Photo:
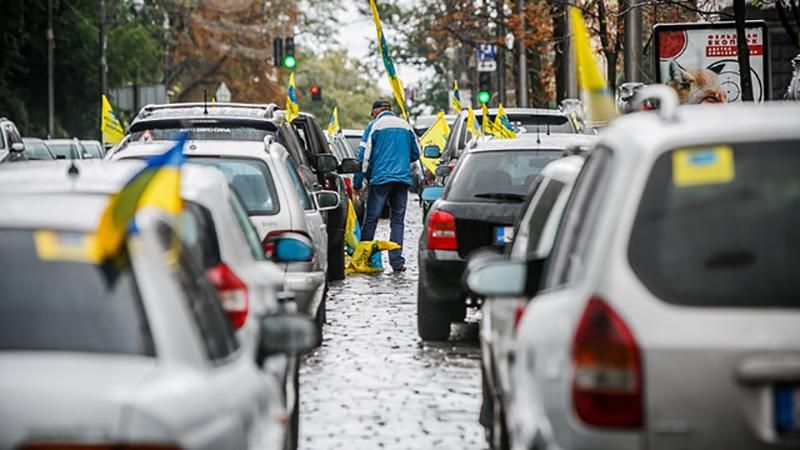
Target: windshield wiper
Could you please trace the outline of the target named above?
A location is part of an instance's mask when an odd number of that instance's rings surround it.
[[[524,195],[512,193],[481,193],[473,195],[474,197],[513,201],[514,202],[523,202],[526,198]]]

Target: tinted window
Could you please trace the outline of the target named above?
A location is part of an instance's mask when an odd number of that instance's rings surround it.
[[[235,191],[232,191],[230,197],[230,203],[239,226],[245,235],[248,246],[254,258],[255,259],[261,261],[266,260],[266,258],[257,233],[253,225],[248,216],[245,208]]]
[[[356,151],[360,145],[362,141],[362,137],[348,136],[346,139],[353,150]]]
[[[547,256],[545,255],[536,255],[538,247],[546,225],[556,204],[560,194],[565,187],[564,183],[551,179],[545,187],[537,203],[534,207],[528,223],[526,233],[528,240],[526,251],[527,256],[531,257],[536,256]]]
[[[196,140],[211,141],[215,140],[232,141],[263,141],[266,136],[275,135],[274,130],[262,129],[254,127],[244,126],[238,126],[227,124],[215,126],[195,126],[187,127],[177,126],[173,124],[168,125],[150,124],[151,125],[143,124],[139,127],[150,127],[145,129],[131,132],[131,141],[135,142],[145,138],[153,140],[177,140],[180,135],[184,133],[190,133],[191,139]]]
[[[536,133],[537,130],[543,134],[547,133],[548,129],[552,133],[575,133],[577,132],[572,124],[566,116],[554,115],[536,115],[524,114],[520,115],[514,114],[509,114],[509,119],[515,126],[515,128],[520,128],[524,129],[526,133]],[[476,121],[481,124],[482,114],[476,114]],[[490,120],[495,121],[495,115],[490,115]]]
[[[194,157],[190,159],[194,163],[216,167],[224,173],[230,184],[241,198],[249,215],[269,215],[276,214],[280,208],[272,176],[266,164],[261,161],[253,159],[213,158]]]
[[[78,159],[79,157],[78,151],[75,145],[70,142],[62,143],[48,142],[47,144],[50,149],[56,156],[60,156],[69,159]]]
[[[561,155],[561,151],[539,151],[513,150],[469,153],[464,159],[453,178],[446,195],[448,200],[463,201],[524,201],[531,187],[544,166]]]
[[[288,172],[291,180],[301,204],[304,210],[308,210],[313,209],[313,204],[303,184],[294,164],[291,160],[287,159],[286,162]]]
[[[43,143],[37,142],[25,141],[25,152],[29,160],[52,160],[53,156],[48,149]]]
[[[185,201],[184,204],[185,208],[180,217],[180,223],[179,230],[184,244],[188,250],[193,253],[197,260],[201,261],[204,269],[208,269],[218,265],[221,261],[221,257],[218,242],[218,238],[212,216],[209,210],[197,203]]]
[[[39,256],[43,245],[40,241],[38,252],[34,239],[35,232],[27,230],[0,230],[0,304],[0,351],[54,351],[154,355],[154,347],[133,274],[126,260],[120,266],[119,273],[111,284],[101,268],[91,263],[53,260],[45,260]],[[80,242],[86,237],[78,233],[54,233],[59,242]]]
[[[634,271],[654,294],[671,303],[699,306],[775,307],[800,307],[800,176],[800,141],[751,143],[705,149],[680,150],[663,154],[654,165],[637,213],[629,245],[629,258]],[[698,171],[689,179],[683,157],[689,158],[689,167],[710,167],[720,173],[728,170],[730,178],[708,178]],[[730,165],[724,162],[726,153],[733,156]]]

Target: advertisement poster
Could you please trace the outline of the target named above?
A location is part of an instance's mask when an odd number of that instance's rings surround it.
[[[654,34],[656,53],[655,69],[656,81],[670,85],[677,90],[682,103],[739,102],[743,100],[737,55],[737,35],[733,21],[713,23],[671,24],[659,24],[654,27]],[[768,100],[771,92],[770,83],[769,54],[768,35],[766,25],[763,21],[747,21],[746,35],[750,52],[751,75],[753,86],[753,97],[756,102]]]

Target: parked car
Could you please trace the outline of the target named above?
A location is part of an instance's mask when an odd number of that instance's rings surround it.
[[[284,272],[284,286],[293,292],[300,311],[318,320],[321,327],[325,319],[325,298],[327,289],[325,281],[327,238],[321,212],[338,206],[339,201],[338,194],[330,191],[318,191],[312,195],[304,188],[293,162],[281,145],[269,138],[264,142],[224,141],[219,140],[197,141],[188,141],[185,145],[188,162],[215,167],[223,173],[239,196],[258,233],[258,238],[266,255],[272,258],[280,241],[284,239],[306,239],[312,244],[312,250],[303,255],[303,260],[278,264]],[[163,152],[163,145],[148,143],[133,143],[115,153],[111,159],[141,159]]]
[[[25,145],[14,123],[6,118],[0,116],[0,163],[9,162],[23,161],[27,159],[25,152]]]
[[[57,159],[67,159],[72,160],[91,159],[91,155],[81,142],[81,141],[76,138],[70,139],[49,139],[44,142],[55,155]]]
[[[365,189],[360,192],[353,189],[354,174],[342,174],[345,183],[347,195],[353,203],[359,223],[363,223],[367,194]],[[340,166],[345,160],[349,159],[353,160],[356,159],[355,151],[351,146],[347,138],[341,132],[334,135],[328,135],[329,142],[338,161]]]
[[[800,224],[800,195],[794,168],[800,167],[800,106],[789,104],[739,104],[678,107],[674,92],[648,87],[641,95],[659,99],[659,112],[629,114],[611,123],[581,170],[568,204],[549,259],[491,261],[471,267],[465,282],[473,293],[491,297],[534,297],[526,308],[517,332],[515,357],[511,371],[511,402],[507,411],[512,443],[522,448],[667,449],[773,449],[797,446],[800,337],[798,300],[797,228]]]
[[[362,142],[364,131],[363,129],[343,129],[342,133],[356,154],[359,146]]]
[[[526,135],[571,134],[578,132],[568,113],[560,110],[527,108],[507,108],[505,111],[518,133]],[[451,132],[441,156],[440,165],[448,166],[453,169],[472,138],[471,134],[466,130],[467,111],[462,111],[456,118],[451,128]],[[477,126],[481,125],[483,115],[482,111],[478,110],[474,112]],[[494,121],[497,109],[489,109],[490,121]]]
[[[414,130],[418,137],[422,137],[422,136],[438,119],[438,115],[419,115],[414,121]],[[444,117],[448,124],[451,128],[456,121],[457,115],[453,114],[446,114]]]
[[[216,293],[191,253],[175,236],[175,227],[170,218],[151,209],[136,215],[137,232],[126,239],[126,250],[116,257],[113,269],[92,257],[90,235],[108,201],[104,196],[65,193],[56,195],[0,195],[0,241],[1,251],[0,298],[0,414],[0,447],[17,449],[118,448],[199,449],[248,449],[281,448],[284,442],[279,388],[271,377],[265,377],[239,343]],[[285,312],[262,318],[259,354],[307,351],[319,342],[315,326],[307,319]],[[295,339],[275,339],[276,330],[289,331]]]
[[[513,347],[514,335],[527,303],[527,299],[521,298],[516,301],[498,301],[489,297],[483,302],[480,329],[481,355],[483,382],[481,416],[481,422],[486,430],[485,434],[492,449],[509,448],[505,410],[510,400],[509,371],[511,362],[515,357]],[[512,259],[523,260],[548,257],[555,239],[555,233],[576,179],[584,162],[585,154],[580,153],[555,160],[546,165],[533,184],[533,188],[520,214],[514,230],[514,238],[508,253]],[[492,257],[498,254],[494,253],[485,257]],[[474,257],[469,260],[474,264]]]
[[[80,140],[81,143],[86,150],[87,154],[89,155],[87,159],[103,159],[105,155],[105,150],[103,146],[99,141],[95,140]]]
[[[433,203],[427,215],[419,246],[419,274],[417,307],[419,336],[425,340],[447,340],[451,322],[463,320],[466,312],[466,294],[460,286],[465,260],[472,252],[486,246],[502,249],[513,237],[513,226],[524,202],[543,167],[555,159],[562,157],[568,147],[584,143],[589,136],[569,135],[531,137],[509,140],[482,140],[465,154],[456,173],[449,179],[445,188],[433,187],[423,192],[423,197],[432,200],[425,194],[431,190],[441,193],[441,198]]]
[[[56,158],[55,154],[50,150],[43,140],[36,138],[26,138],[28,137],[22,139],[26,149],[24,150],[27,160],[55,160]]]

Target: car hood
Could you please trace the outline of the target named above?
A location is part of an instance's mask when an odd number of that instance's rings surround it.
[[[22,442],[37,440],[86,440],[103,441],[120,439],[126,425],[126,408],[134,399],[138,389],[147,378],[153,376],[158,369],[155,358],[123,355],[95,355],[74,353],[26,352],[0,352],[0,436],[0,448],[14,448]]]

